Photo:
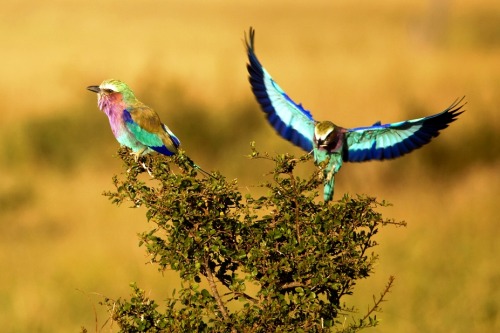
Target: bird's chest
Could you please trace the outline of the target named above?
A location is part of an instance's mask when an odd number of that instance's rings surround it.
[[[325,174],[332,172],[337,173],[342,165],[343,161],[341,151],[337,152],[329,152],[323,149],[315,148],[313,152],[316,165],[320,166],[324,170]]]
[[[119,112],[110,112],[108,115],[109,122],[111,127],[111,129],[115,137],[120,141],[119,137],[124,135],[128,132],[125,121],[123,115],[123,111]]]
[[[120,144],[128,147],[135,151],[143,149],[144,147],[135,137],[128,128],[126,120],[124,114],[126,113],[122,110],[120,111],[108,113],[108,117],[110,124],[111,129],[115,137]]]

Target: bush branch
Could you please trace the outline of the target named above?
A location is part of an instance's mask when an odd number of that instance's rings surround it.
[[[206,274],[207,279],[213,295],[216,300],[217,303],[223,317],[226,321],[229,319],[229,316],[226,308],[222,300],[218,291],[215,283],[213,274],[210,268],[209,263],[208,255],[206,256],[205,257],[204,262]]]
[[[390,276],[387,284],[383,291],[381,292],[380,296],[377,301],[374,295],[374,305],[368,310],[367,314],[363,317],[362,321],[364,321],[369,318],[369,316],[374,312],[379,311],[382,309],[380,307],[381,303],[385,301],[385,296],[389,293],[391,288],[392,288],[395,278],[394,276]]]

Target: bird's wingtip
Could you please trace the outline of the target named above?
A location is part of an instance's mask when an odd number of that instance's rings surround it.
[[[453,117],[454,119],[461,114],[467,110],[463,109],[467,104],[468,102],[464,100],[466,96],[465,95],[460,98],[458,98],[445,110],[448,112],[453,114]]]
[[[247,50],[251,50],[252,51],[254,50],[254,46],[255,30],[251,25],[249,28],[248,37],[247,39],[247,34],[245,33],[244,37],[245,43]]]

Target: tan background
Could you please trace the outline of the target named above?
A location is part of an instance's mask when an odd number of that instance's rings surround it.
[[[344,300],[364,310],[392,274],[397,282],[381,314],[382,326],[366,332],[491,332],[500,330],[499,200],[500,4],[497,0],[425,1],[294,1],[96,1],[64,0],[43,2],[5,0],[0,11],[0,96],[4,106],[0,123],[0,324],[3,332],[76,332],[84,324],[92,333],[108,319],[97,292],[113,298],[129,295],[128,283],[135,281],[160,303],[175,286],[175,273],[167,272],[161,277],[137,245],[136,233],[146,230],[144,211],[112,206],[100,193],[111,188],[111,176],[121,171],[120,161],[113,157],[117,147],[104,115],[97,110],[96,97],[84,88],[111,77],[127,81],[143,101],[155,108],[181,140],[189,155],[206,169],[218,169],[230,178],[238,178],[244,192],[258,193],[254,186],[271,166],[262,161],[250,162],[242,155],[249,153],[248,143],[255,139],[259,148],[272,152],[302,153],[270,129],[252,97],[247,80],[243,35],[250,25],[256,28],[256,51],[263,64],[294,100],[303,103],[318,119],[328,119],[347,127],[370,125],[376,121],[391,122],[428,115],[445,109],[455,98],[467,95],[467,112],[429,146],[397,161],[346,165],[338,176],[336,193],[367,193],[395,204],[383,212],[388,216],[408,221],[407,229],[387,228],[378,236],[380,260],[373,277],[361,283],[355,296]],[[301,171],[307,174],[314,169],[312,164]]]

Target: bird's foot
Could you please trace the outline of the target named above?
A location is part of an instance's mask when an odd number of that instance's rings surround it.
[[[130,155],[133,155],[134,159],[135,162],[138,163],[139,158],[141,154],[136,152],[130,152]]]

